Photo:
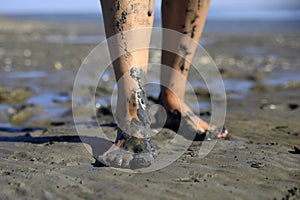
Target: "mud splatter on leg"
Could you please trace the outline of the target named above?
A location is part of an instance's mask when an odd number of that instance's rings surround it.
[[[119,126],[120,126],[118,133],[114,147],[105,153],[108,162],[110,162],[118,167],[126,166],[127,168],[131,161],[136,160],[137,156],[125,151],[125,149],[133,149],[140,152],[141,148],[135,146],[135,138],[132,134],[139,133],[134,136],[140,135],[145,144],[147,144],[147,138],[146,131],[140,131],[141,127],[147,127],[149,120],[145,117],[144,102],[146,102],[144,90],[137,90],[137,82],[129,79],[121,79],[121,78],[135,66],[137,70],[143,69],[144,72],[147,67],[148,61],[148,49],[144,49],[136,51],[132,51],[132,38],[136,38],[134,30],[131,32],[129,38],[127,33],[128,31],[142,28],[152,27],[153,23],[154,8],[154,0],[101,0],[102,9],[104,20],[106,36],[108,38],[117,34],[121,37],[116,37],[111,41],[108,42],[109,49],[111,57],[117,57],[113,64],[115,75],[118,82],[118,92],[117,117]],[[151,32],[150,32],[142,36],[146,45],[150,43]],[[131,136],[131,139],[124,137],[126,132]],[[150,150],[145,150],[145,152],[150,152]],[[119,80],[123,83],[119,84]],[[135,127],[130,129],[130,127]]]
[[[186,45],[182,44],[180,44],[179,49],[180,53],[182,54],[182,58],[179,65],[180,69],[182,73],[187,72],[188,72],[189,68],[187,68],[185,67],[186,57],[191,54],[191,53]]]
[[[153,13],[153,6],[154,8],[153,3],[154,0],[149,0],[148,7],[148,13],[147,13],[149,17],[151,17]]]
[[[189,107],[184,103],[185,89],[186,82],[190,65],[188,61],[192,60],[197,44],[201,36],[209,6],[209,0],[184,0],[173,2],[170,4],[166,4],[167,0],[163,0],[162,7],[162,20],[163,28],[168,28],[183,33],[185,36],[183,36],[177,40],[177,48],[178,52],[176,54],[166,51],[162,51],[162,62],[163,66],[168,66],[174,69],[171,73],[169,70],[162,67],[161,72],[161,84],[167,87],[161,87],[161,101],[167,111],[178,110],[183,116],[185,115],[200,123],[194,128],[202,131],[210,128],[208,124],[204,122],[196,116],[191,115]],[[167,47],[170,42],[167,37],[163,41],[163,47]],[[186,36],[191,37],[194,41],[193,43],[186,39]]]
[[[203,6],[202,0],[198,0],[197,5],[197,9],[200,10]]]

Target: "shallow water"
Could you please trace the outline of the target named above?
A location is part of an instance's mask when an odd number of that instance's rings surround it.
[[[12,79],[25,78],[29,79],[30,78],[39,78],[47,76],[45,75],[47,74],[43,71],[29,71],[25,72],[7,72],[6,74],[2,75],[0,75],[0,78],[7,78]]]
[[[17,105],[9,105],[1,104],[0,111],[3,115],[1,124],[6,126],[10,118],[9,109],[17,109],[21,106],[31,104],[40,106],[45,113],[38,115],[42,118],[53,120],[58,119],[71,109],[71,94],[73,81],[76,71],[83,60],[88,54],[90,50],[105,38],[103,34],[98,34],[94,30],[81,34],[74,29],[67,33],[63,32],[30,32],[27,34],[19,34],[14,35],[3,33],[4,43],[0,57],[5,62],[0,62],[3,69],[7,62],[10,66],[11,71],[7,72],[4,70],[0,72],[1,85],[10,86],[6,88],[13,91],[16,88],[28,88],[34,93],[30,97]],[[271,36],[263,36],[259,42],[253,36],[248,41],[233,37],[224,36],[224,40],[218,36],[205,36],[200,43],[205,46],[216,60],[217,65],[225,68],[225,75],[223,79],[228,99],[241,99],[245,98],[252,88],[258,85],[282,85],[294,81],[300,81],[300,76],[299,69],[292,70],[281,70],[287,66],[298,66],[298,63],[290,63],[291,52],[296,48],[299,43],[297,37],[278,35]],[[96,107],[111,107],[115,109],[112,103],[116,102],[116,96],[110,97],[115,86],[114,76],[111,68],[104,73],[99,82],[99,90],[96,91]],[[151,80],[152,84],[146,85],[146,90],[149,96],[156,97],[159,95],[159,74],[152,74]],[[210,100],[206,97],[202,97],[200,92],[200,102],[189,102],[190,106],[197,111],[198,106],[202,110],[206,111],[210,109]],[[204,82],[196,76],[191,78],[191,84],[194,90],[206,90],[206,86]],[[154,52],[150,52],[150,58],[154,63],[159,62],[160,57],[160,53]],[[36,66],[23,66],[25,59],[31,59],[33,64],[36,59],[41,62]],[[284,47],[289,50],[281,55],[272,51],[274,44],[279,49]],[[243,22],[230,22],[229,24],[237,28]],[[283,22],[273,23],[265,23],[261,22],[261,25],[268,24],[274,26]],[[266,72],[263,70],[267,66],[271,66],[270,71]],[[253,75],[255,79],[250,79],[244,74]],[[262,77],[255,77],[256,70],[259,75],[263,74]],[[241,68],[231,68],[234,64]],[[226,22],[219,22],[223,27]],[[252,22],[247,22],[246,24],[257,24]],[[24,40],[24,38],[30,38],[30,41]],[[208,23],[208,25],[213,24],[218,22]],[[55,63],[60,63],[58,68]],[[17,47],[15,44],[16,40],[18,43]],[[294,58],[294,62],[299,61]],[[74,100],[81,101],[79,98]],[[279,36],[281,40],[277,40]],[[87,51],[80,51],[83,49]]]
[[[0,112],[1,116],[0,121],[0,127],[12,127],[21,125],[26,124],[31,121],[34,123],[37,122],[39,124],[40,121],[48,122],[48,124],[52,123],[56,123],[57,121],[61,120],[63,115],[70,110],[71,102],[71,98],[66,94],[57,94],[48,92],[50,93],[37,94],[31,97],[18,105],[12,105],[0,104]],[[24,121],[21,117],[21,124],[17,125],[12,122],[16,115],[20,116],[24,114]],[[31,110],[30,108],[33,106]]]
[[[264,80],[263,79],[263,84],[276,86],[277,85],[283,85],[289,83],[293,81],[300,81],[300,72],[294,71],[296,72],[285,70],[287,71],[278,70],[280,71],[273,71],[269,77]]]
[[[227,95],[227,98],[244,98],[250,90],[255,84],[253,81],[251,81],[240,79],[223,79],[223,82],[226,92],[229,94],[231,95]],[[196,88],[193,89],[201,88],[205,89],[206,88],[206,84],[204,82],[195,80],[196,81],[191,82],[191,85]]]
[[[42,106],[47,114],[53,118],[53,117],[58,116],[62,114],[67,111],[69,106],[70,106],[71,101],[71,97],[70,97],[66,94],[57,94],[49,93],[45,93],[37,96],[31,97],[33,98],[28,99],[27,103],[32,104],[34,104]],[[64,105],[66,103],[69,105]]]
[[[66,36],[58,35],[56,36],[48,36],[46,39],[47,42],[52,43],[64,43],[81,44],[93,44],[103,42],[101,41],[105,40],[105,36],[101,35],[82,35]]]
[[[44,109],[44,113],[39,115],[39,119],[44,119],[52,121],[59,118],[70,109],[71,103],[71,97],[66,93],[60,93],[46,92],[47,88],[33,84],[31,88],[38,92],[24,102],[23,105],[30,104],[39,105]],[[243,79],[230,79],[227,78],[223,79],[225,88],[227,92],[227,98],[238,99],[242,99],[246,97],[251,88],[257,84],[256,82]],[[109,91],[113,91],[115,84],[113,80],[111,72],[106,72],[100,81],[102,81],[101,87],[105,86],[107,88],[101,92],[101,89],[96,95],[96,107],[109,107],[112,105],[111,109],[115,109],[116,96],[112,96]],[[270,85],[282,85],[294,81],[300,81],[300,73],[292,73],[288,71],[283,72],[278,70],[273,72],[259,83],[267,86]],[[46,76],[46,72],[33,70],[34,71],[22,72],[12,72],[6,73],[0,76],[4,79],[6,78],[18,82],[19,80],[28,79],[41,78]],[[4,104],[0,104],[0,112],[2,116],[2,121],[0,121],[0,127],[8,127],[13,126],[11,123],[4,120],[9,120],[10,112],[15,109],[12,106]],[[210,110],[210,101],[205,100],[200,102],[188,102],[193,110],[208,111]],[[157,79],[152,83],[146,85],[146,90],[149,96],[157,97],[159,93],[159,80]],[[193,89],[201,88],[205,89],[206,87],[205,83],[196,80],[190,84],[196,87]]]

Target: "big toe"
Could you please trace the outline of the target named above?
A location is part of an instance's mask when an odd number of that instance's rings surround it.
[[[99,160],[105,164],[106,166],[118,168],[133,169],[138,169],[148,167],[151,165],[154,160],[154,157],[151,152],[143,153],[132,153],[123,149],[117,149],[119,150],[114,150],[110,152],[108,152],[101,156],[99,156]]]
[[[130,166],[130,162],[133,158],[132,154],[127,151],[123,150],[124,149],[120,149],[118,150],[114,150],[110,152],[103,154],[105,155],[99,156],[99,160],[103,162],[106,165],[111,167],[120,168],[129,168]]]

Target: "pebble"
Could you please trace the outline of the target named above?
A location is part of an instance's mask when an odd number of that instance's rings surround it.
[[[263,163],[259,162],[253,162],[252,164],[251,162],[251,167],[254,168],[261,168],[265,166]]]
[[[212,62],[210,58],[207,56],[204,56],[200,57],[199,61],[200,63],[205,65],[206,64],[210,64]]]
[[[33,54],[32,53],[29,49],[25,49],[23,52],[23,54],[25,57],[29,57]]]
[[[38,160],[34,157],[29,160],[33,162],[36,161]]]
[[[25,108],[20,109],[17,113],[12,116],[10,122],[14,125],[19,125],[28,120],[34,116],[36,116],[40,114],[44,111],[42,107],[35,105],[27,105],[23,107]]]
[[[9,72],[12,70],[12,66],[11,65],[7,65],[4,67],[4,71]]]
[[[0,95],[1,103],[8,104],[10,105],[13,104],[21,103],[28,99],[32,94],[31,92],[25,89],[19,88],[14,89],[10,88],[0,88]]]
[[[61,62],[57,61],[54,63],[55,70],[56,69],[57,70],[61,70],[63,66]]]
[[[25,66],[31,66],[32,63],[30,59],[25,59],[23,63],[24,63]]]
[[[5,54],[5,49],[4,48],[0,48],[0,56],[6,55]]]
[[[12,59],[10,57],[6,57],[4,60],[4,63],[7,65],[11,65],[12,63]]]

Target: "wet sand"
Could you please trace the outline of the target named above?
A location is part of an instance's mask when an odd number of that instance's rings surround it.
[[[82,143],[81,140],[93,149],[95,154],[100,153],[99,144],[110,146],[116,131],[110,111],[101,95],[108,97],[111,93],[114,80],[109,72],[105,83],[97,90],[99,94],[97,100],[102,106],[98,111],[98,120],[110,140],[105,140],[100,138],[78,137],[73,121],[71,106],[72,87],[76,72],[85,57],[101,37],[90,37],[98,34],[103,36],[103,29],[88,25],[67,25],[63,28],[61,24],[24,21],[0,18],[0,167],[0,199],[7,199],[143,199],[299,199],[300,195],[300,106],[300,60],[299,56],[300,42],[300,35],[295,33],[251,34],[222,34],[205,32],[202,43],[217,64],[223,76],[227,93],[227,113],[225,125],[231,134],[227,140],[219,140],[211,152],[203,159],[198,158],[197,153],[201,142],[194,142],[178,160],[165,168],[151,173],[134,174],[118,171],[108,167],[95,166],[95,160]],[[195,89],[201,100],[200,106],[202,113],[209,112],[209,100],[207,90],[201,85]],[[151,59],[159,58],[159,52],[152,52]],[[83,109],[82,114],[87,115]]]

